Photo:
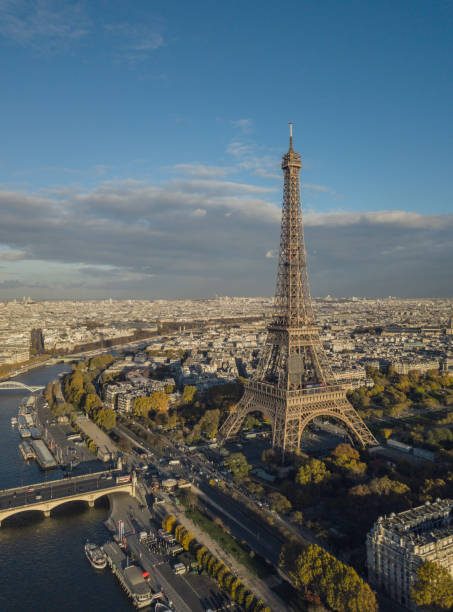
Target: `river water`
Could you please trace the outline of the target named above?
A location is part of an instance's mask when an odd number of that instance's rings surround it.
[[[108,503],[90,509],[84,504],[70,504],[52,512],[51,518],[46,519],[36,513],[13,517],[6,520],[0,528],[0,612],[51,612],[91,610],[115,612],[133,610],[132,606],[108,568],[101,573],[93,569],[84,555],[83,547],[86,540],[102,543],[108,538],[109,533],[103,524],[108,515]],[[35,462],[24,463],[18,449],[20,438],[16,428],[11,427],[10,418],[17,415],[18,405],[27,392],[0,391],[0,489],[44,480],[44,475]],[[68,368],[67,364],[36,369],[15,379],[31,385],[44,385]],[[48,472],[47,478],[58,477],[58,472]]]

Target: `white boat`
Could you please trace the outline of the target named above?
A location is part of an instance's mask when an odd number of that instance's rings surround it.
[[[31,437],[31,433],[29,429],[28,428],[23,426],[19,426],[19,432],[21,437],[24,438],[29,438]]]
[[[84,548],[86,556],[90,562],[92,566],[96,569],[104,569],[107,564],[107,557],[103,550],[99,547],[92,543],[87,542]]]
[[[18,422],[17,417],[13,416],[12,418],[11,416],[11,426],[16,426]]]

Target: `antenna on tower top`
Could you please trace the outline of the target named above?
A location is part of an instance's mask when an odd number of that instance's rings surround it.
[[[289,122],[289,126],[290,144],[290,149],[292,149],[293,129],[293,123],[291,122]]]

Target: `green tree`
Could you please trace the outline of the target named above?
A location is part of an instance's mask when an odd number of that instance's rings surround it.
[[[88,370],[104,370],[110,366],[115,360],[113,356],[109,354],[105,354],[107,355],[102,355],[96,356],[92,358],[88,361]]]
[[[294,511],[292,515],[292,519],[294,523],[295,523],[298,525],[302,525],[304,520],[304,517],[302,512],[300,511]]]
[[[194,403],[197,390],[195,386],[190,385],[186,385],[183,390],[181,401],[182,405],[189,405]]]
[[[97,413],[95,417],[96,423],[101,427],[107,430],[112,429],[116,424],[116,415],[113,409],[107,408],[101,408]]]
[[[66,377],[64,387],[65,399],[72,404],[78,408],[85,393],[84,388],[84,380],[83,375],[80,369],[76,369]]]
[[[214,409],[212,410],[207,410],[202,417],[198,423],[199,429],[203,436],[208,439],[213,439],[217,436],[219,424],[220,416],[220,409]]]
[[[307,485],[318,484],[326,481],[330,479],[331,475],[324,462],[314,458],[310,458],[307,462],[300,466],[296,476],[296,483],[303,485]]]
[[[84,410],[89,416],[93,416],[98,409],[102,408],[102,401],[96,393],[90,393],[85,396],[84,403]]]
[[[447,569],[440,565],[434,562],[426,561],[418,567],[415,580],[410,592],[413,600],[418,606],[441,609],[442,610],[451,610],[453,606],[453,580]]]
[[[133,412],[134,416],[147,417],[151,408],[150,396],[145,396],[135,398],[133,408]]]
[[[408,485],[397,480],[391,480],[388,476],[384,476],[380,478],[375,478],[371,480],[368,486],[371,492],[380,496],[385,495],[387,496],[393,494],[399,495],[403,495],[409,493],[410,489]]]
[[[233,453],[227,457],[224,461],[224,465],[230,470],[235,480],[244,480],[248,477],[251,467],[243,453]]]
[[[290,510],[292,506],[290,501],[283,495],[278,492],[274,491],[269,494],[268,498],[270,502],[272,509],[278,513],[284,513]]]
[[[58,417],[58,416],[67,415],[74,411],[73,405],[68,403],[62,402],[58,402],[60,403],[55,403],[52,409],[53,414]]]

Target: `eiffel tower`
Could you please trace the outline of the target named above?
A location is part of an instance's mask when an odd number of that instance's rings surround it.
[[[282,451],[283,457],[286,452],[295,452],[300,448],[302,432],[315,417],[326,417],[341,421],[356,444],[363,448],[378,445],[375,438],[347,399],[344,387],[336,381],[325,355],[316,324],[309,290],[300,198],[300,171],[302,166],[301,157],[293,148],[292,124],[290,124],[289,151],[283,156],[281,165],[284,175],[284,186],[279,259],[273,318],[267,329],[267,337],[256,375],[245,383],[244,394],[234,411],[230,413],[220,430],[220,435],[224,440],[238,433],[247,413],[258,411],[271,422],[272,430],[272,446]]]

